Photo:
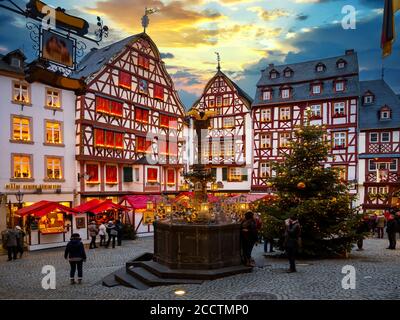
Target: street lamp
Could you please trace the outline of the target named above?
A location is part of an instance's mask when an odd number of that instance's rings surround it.
[[[21,209],[24,195],[20,190],[15,194],[16,199],[18,202],[18,208]]]

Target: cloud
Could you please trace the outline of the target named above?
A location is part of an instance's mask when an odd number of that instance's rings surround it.
[[[175,57],[174,54],[170,53],[160,53],[162,59],[173,59]]]
[[[256,12],[260,18],[266,21],[270,21],[275,20],[282,17],[286,17],[290,16],[290,14],[287,10],[283,9],[279,9],[267,10],[261,7],[251,7],[247,9],[247,10],[251,12]]]

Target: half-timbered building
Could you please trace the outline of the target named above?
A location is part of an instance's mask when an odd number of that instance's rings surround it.
[[[392,202],[400,192],[400,100],[384,80],[376,80],[374,81],[363,81],[360,83],[361,103],[360,109],[359,164],[359,183],[362,187],[359,194],[360,197],[363,202],[363,209],[368,212],[375,211],[382,212],[397,204]]]
[[[326,126],[326,134],[332,145],[330,153],[325,165],[338,167],[341,171],[343,180],[354,182],[357,178],[357,134],[358,116],[357,112],[359,91],[359,71],[357,54],[352,50],[348,50],[343,56],[293,64],[276,66],[271,64],[264,70],[258,83],[255,100],[252,106],[254,137],[253,146],[254,168],[252,176],[252,191],[263,191],[268,190],[268,179],[272,174],[273,162],[282,161],[286,155],[290,154],[290,147],[289,143],[293,137],[295,128],[303,124],[309,110],[311,114],[311,124]],[[353,193],[357,192],[355,183],[353,183]]]
[[[183,166],[184,139],[183,135],[185,111],[155,44],[147,34],[143,33],[128,38],[98,50],[94,49],[82,60],[74,77],[85,79],[88,88],[85,94],[77,97],[76,114],[76,158],[78,162],[79,182],[79,191],[82,198],[113,198],[116,202],[120,196],[131,194],[147,194],[171,193],[179,191],[180,176]]]
[[[202,149],[197,151],[201,157],[202,163],[212,170],[213,174],[218,182],[220,181],[224,184],[223,192],[250,192],[250,178],[252,169],[251,130],[251,114],[250,114],[252,99],[218,67],[218,71],[207,84],[202,95],[199,100],[195,102],[192,108],[199,111],[212,112],[210,120],[210,127],[203,138]]]

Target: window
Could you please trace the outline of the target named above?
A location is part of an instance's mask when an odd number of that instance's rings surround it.
[[[286,132],[284,133],[280,133],[279,138],[279,142],[280,140],[279,146],[282,148],[286,148],[290,146],[290,144],[291,134]]]
[[[31,122],[30,118],[21,117],[17,116],[12,116],[12,140],[26,142],[32,141],[31,138]]]
[[[242,172],[241,168],[229,168],[228,173],[228,181],[231,182],[241,182],[242,180]]]
[[[270,91],[264,91],[263,94],[263,100],[266,101],[271,100],[272,96],[272,92]]]
[[[266,178],[270,177],[271,173],[271,166],[270,162],[265,162],[267,163],[261,163],[260,170],[260,174],[261,178]]]
[[[336,92],[340,92],[344,91],[344,82],[342,81],[338,81],[340,82],[336,82],[335,85],[335,90]]]
[[[346,61],[342,59],[341,59],[337,61],[337,67],[338,69],[342,69],[345,68],[346,64]]]
[[[372,104],[374,100],[374,97],[371,95],[366,95],[368,96],[364,96],[364,104]]]
[[[345,166],[333,166],[333,169],[337,170],[339,174],[339,179],[342,181],[347,181],[347,167]]]
[[[381,141],[382,143],[387,142],[385,143],[390,142],[390,133],[388,132],[382,132],[381,135]]]
[[[87,164],[86,167],[86,171],[89,176],[89,178],[87,181],[87,183],[99,183],[99,165],[97,164]]]
[[[155,183],[158,182],[158,169],[156,168],[147,168],[147,182],[151,183]]]
[[[225,140],[223,144],[221,144],[221,155],[223,155],[228,158],[234,156],[234,146],[233,141],[229,141]]]
[[[314,95],[322,93],[321,92],[321,85],[312,85],[312,92]]]
[[[62,128],[61,123],[58,122],[46,121],[46,132],[45,143],[52,144],[62,144]]]
[[[140,170],[139,168],[135,168],[135,182],[139,182],[140,180]]]
[[[334,103],[334,116],[338,117],[339,116],[344,116],[345,114],[345,104],[344,102],[340,102],[338,103]]]
[[[377,170],[377,166],[376,162],[373,161],[375,160],[369,160],[369,171],[375,171]]]
[[[107,130],[97,129],[98,128],[94,129],[95,141],[95,146],[98,147],[103,147],[113,149],[123,149],[124,147],[124,137],[123,133],[115,132]]]
[[[271,109],[262,109],[261,112],[261,122],[270,122],[271,120]]]
[[[282,89],[281,91],[281,95],[282,99],[288,99],[290,96],[290,89]]]
[[[223,102],[223,100],[221,96],[218,96],[216,99],[216,105],[217,107],[221,107]]]
[[[149,114],[149,110],[144,109],[140,108],[136,108],[135,111],[135,120],[138,122],[144,123],[148,123]]]
[[[398,161],[397,159],[393,159],[391,163],[389,165],[389,170],[392,171],[397,172],[398,168]]]
[[[378,193],[378,188],[376,187],[368,187],[368,194],[374,195]]]
[[[212,156],[214,157],[218,157],[220,154],[220,143],[216,141],[212,142]]]
[[[229,98],[224,98],[223,101],[223,106],[229,106],[230,104],[231,99]]]
[[[208,104],[210,108],[216,107],[215,106],[215,100],[211,99],[212,100],[209,100]]]
[[[143,153],[149,152],[151,147],[152,143],[151,141],[146,141],[146,138],[144,137],[136,137],[136,152]]]
[[[388,194],[389,192],[389,187],[379,187],[379,189],[378,189],[380,194]]]
[[[323,72],[325,70],[325,66],[321,63],[317,65],[316,70],[318,72]]]
[[[168,169],[167,172],[167,184],[170,185],[175,185],[175,170],[172,169]]]
[[[224,117],[223,120],[223,127],[226,128],[232,128],[236,125],[234,125],[235,118],[233,117]]]
[[[154,87],[154,98],[159,100],[164,101],[164,87],[163,87],[160,85],[155,84]]]
[[[288,78],[292,76],[293,72],[292,69],[288,68],[286,69],[285,69],[284,73],[284,77]]]
[[[281,120],[290,120],[291,118],[291,112],[290,107],[283,107],[279,109],[280,119]]]
[[[132,78],[130,73],[123,71],[119,71],[119,86],[127,89],[131,89],[131,84]]]
[[[20,82],[13,82],[13,101],[17,103],[28,104],[30,103],[30,95],[29,88],[28,84]]]
[[[11,66],[18,68],[21,68],[21,60],[17,58],[13,57],[11,60]]]
[[[270,78],[273,79],[279,78],[278,77],[278,73],[276,71],[272,71],[270,74]]]
[[[61,108],[61,91],[53,89],[46,89],[46,107],[53,108]]]
[[[378,133],[370,133],[369,138],[370,142],[373,143],[377,143],[378,141],[379,136]]]
[[[150,61],[149,58],[145,57],[144,56],[139,54],[138,61],[138,65],[143,68],[148,70],[150,65]]]
[[[12,155],[13,174],[13,178],[16,179],[31,179],[32,177],[32,160],[31,155]]]
[[[96,110],[98,113],[102,113],[120,117],[122,117],[123,113],[123,103],[118,101],[112,100],[102,97],[96,97]]]
[[[46,179],[53,180],[60,180],[63,178],[62,169],[62,159],[58,157],[46,157]]]
[[[333,135],[334,139],[333,140],[333,147],[336,148],[345,148],[346,146],[346,142],[347,136],[346,132],[337,132],[333,133]]]
[[[133,171],[132,167],[128,166],[130,167],[123,167],[123,182],[133,182]]]
[[[389,108],[385,107],[381,109],[380,114],[380,120],[387,120],[391,119],[391,110]]]
[[[261,134],[260,144],[260,148],[262,149],[266,149],[271,148],[272,144],[271,134],[263,134],[262,136]]]
[[[106,174],[106,184],[118,184],[118,167],[114,165],[107,165],[105,166]]]
[[[313,105],[310,107],[311,115],[314,118],[321,118],[322,116],[321,109],[321,105]]]

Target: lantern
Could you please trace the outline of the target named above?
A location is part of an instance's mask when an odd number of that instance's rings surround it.
[[[153,202],[149,200],[150,201],[147,201],[146,205],[147,211],[152,211],[154,210],[154,206]]]
[[[212,183],[211,184],[211,190],[213,191],[217,191],[218,189],[218,183],[214,182]]]
[[[207,203],[203,203],[202,202],[201,207],[200,209],[201,213],[208,213],[209,211],[209,204]]]
[[[165,210],[166,214],[171,214],[172,212],[172,205],[168,203],[168,204],[165,205]]]

